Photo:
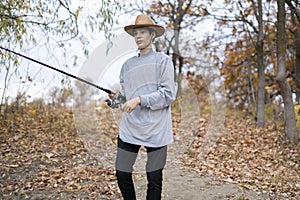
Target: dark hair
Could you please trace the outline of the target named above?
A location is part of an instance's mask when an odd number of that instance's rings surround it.
[[[146,28],[149,30],[150,36],[154,31],[155,35],[156,36],[157,36],[157,32],[153,29],[148,27]],[[155,38],[153,38],[152,42],[153,42]]]
[[[151,35],[152,32],[155,32],[156,33],[154,29],[147,27],[145,28],[148,29]]]

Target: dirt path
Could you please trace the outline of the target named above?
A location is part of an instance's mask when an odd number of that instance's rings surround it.
[[[198,176],[196,172],[195,173],[191,167],[184,166],[180,160],[180,156],[187,150],[188,143],[181,143],[179,139],[175,137],[175,142],[169,146],[167,163],[164,171],[163,194],[163,199],[168,200],[215,200],[219,199],[221,200],[228,199],[243,200],[250,199],[248,200],[270,199],[270,197],[262,193],[257,193],[240,188],[233,184],[227,183],[215,177],[208,177]],[[146,157],[146,153],[141,152],[136,162],[135,167],[136,172],[135,177],[135,184],[138,200],[146,200],[146,195],[147,183],[145,174],[143,170]]]

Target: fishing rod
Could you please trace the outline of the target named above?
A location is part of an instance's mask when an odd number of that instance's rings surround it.
[[[78,80],[92,86],[105,92],[108,94],[112,94],[114,93],[110,90],[99,86],[86,80],[81,78],[74,75],[61,70],[49,65],[34,59],[17,52],[11,50],[0,46],[0,50],[1,49],[19,56],[31,61],[39,64],[43,66],[51,69],[68,76],[70,77]],[[112,108],[119,108],[120,106],[120,102],[116,102],[116,100],[113,96],[112,99],[113,100],[106,99],[108,100],[105,100],[108,106],[109,106]]]
[[[114,93],[110,90],[99,86],[86,80],[69,73],[66,72],[56,68],[44,63],[29,57],[19,53],[3,47],[1,45],[0,48],[1,49],[14,54],[24,58],[31,61],[39,64],[46,67],[56,71],[73,78],[90,85],[107,93],[107,94],[111,94]]]

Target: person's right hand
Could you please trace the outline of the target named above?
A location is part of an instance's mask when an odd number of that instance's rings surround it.
[[[131,112],[139,105],[140,105],[141,101],[141,100],[139,96],[137,97],[132,99],[128,101],[123,104],[121,110],[122,108],[122,111],[130,113]]]

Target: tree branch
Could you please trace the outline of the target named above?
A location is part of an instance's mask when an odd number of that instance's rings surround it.
[[[285,0],[285,2],[289,7],[292,13],[295,15],[299,22],[300,22],[300,13],[297,9],[292,3],[291,0]],[[296,5],[300,4],[299,3],[298,4],[295,0]]]

